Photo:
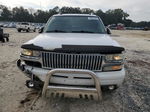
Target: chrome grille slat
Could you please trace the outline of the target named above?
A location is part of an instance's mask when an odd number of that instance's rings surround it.
[[[78,62],[79,58],[78,60],[78,55],[76,55],[76,62],[75,66],[76,64],[75,68],[78,68]]]
[[[95,62],[97,58],[97,57],[96,55],[94,60],[93,58],[93,61],[92,70],[94,70],[96,66],[95,67]]]
[[[73,55],[71,55],[71,68],[73,68]]]
[[[97,57],[96,55],[95,58],[93,62],[93,65],[92,70],[95,70],[96,68],[95,61],[96,63]]]
[[[51,55],[51,60],[53,59],[53,54],[49,54]],[[51,62],[52,66],[54,66],[53,63],[53,61],[51,61]]]
[[[99,67],[98,68],[99,62],[99,58],[97,58],[96,68],[94,69],[98,69]]]
[[[67,61],[66,63],[67,58],[67,56],[66,58],[64,54],[64,68],[68,68],[66,67]]]
[[[49,56],[47,63],[49,67],[50,65],[49,61],[50,57],[50,54],[46,54],[47,56],[48,58]]]
[[[56,62],[57,68],[59,68],[58,59],[58,54],[56,54]]]
[[[101,58],[103,57],[99,58],[98,63],[98,69],[101,69],[99,67],[101,64]]]
[[[43,58],[44,57],[44,53],[42,53],[42,60],[43,66],[46,66],[44,65],[45,63],[44,59],[46,58]]]
[[[59,69],[62,65],[62,61],[61,63],[62,59],[62,58],[60,54],[59,55],[58,61],[59,65]]]
[[[82,65],[81,68],[84,69],[84,56],[82,54],[82,63],[81,61]]]
[[[55,55],[53,53],[53,60],[52,58],[53,64],[54,69],[55,67]]]
[[[88,54],[87,63],[87,68],[85,69],[89,69],[89,68],[90,56]]]
[[[42,67],[45,68],[50,69],[61,68],[78,69],[86,69],[90,70],[99,71],[101,70],[101,60],[102,56],[99,54],[71,54],[63,53],[47,52],[43,51],[42,54]]]
[[[76,68],[77,64],[77,55],[75,55],[75,63],[74,68]]]
[[[93,58],[94,60],[93,56],[91,56],[90,67],[91,71],[92,70],[93,64]]]
[[[84,66],[85,64],[84,69],[86,69],[87,61],[87,55],[85,55],[85,62]]]

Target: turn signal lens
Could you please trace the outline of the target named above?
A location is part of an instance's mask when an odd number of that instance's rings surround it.
[[[118,70],[122,69],[122,68],[121,64],[120,66],[113,66],[111,67],[113,71],[114,70]]]
[[[107,66],[103,67],[103,71],[110,71],[121,70],[122,69],[122,65],[117,65],[113,66]]]

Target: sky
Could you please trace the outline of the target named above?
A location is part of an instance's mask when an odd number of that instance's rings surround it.
[[[136,22],[143,21],[150,21],[150,0],[0,0],[0,4],[5,5],[12,8],[18,6],[16,7],[22,6],[26,8],[33,8],[38,9],[47,10],[56,6],[62,7],[63,6],[79,7],[84,8],[90,8],[95,10],[102,9],[103,11],[107,11],[109,9],[113,9],[120,8],[122,9],[130,15],[129,18]]]

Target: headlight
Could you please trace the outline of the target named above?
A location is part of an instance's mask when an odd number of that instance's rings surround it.
[[[38,51],[33,51],[33,56],[38,57],[40,56],[40,52]]]
[[[123,58],[124,60],[123,54],[114,54],[110,55],[106,55],[105,58],[105,64],[103,66],[103,71],[114,71],[121,70],[123,66]]]
[[[23,55],[29,56],[33,56],[33,51],[32,50],[24,49],[23,49],[21,53]]]
[[[105,58],[106,61],[122,61],[123,59],[123,54],[114,54],[112,55],[106,55]]]
[[[27,49],[23,49],[21,53],[22,55],[29,56],[33,56],[37,57],[40,56],[40,52],[39,51],[35,51]]]

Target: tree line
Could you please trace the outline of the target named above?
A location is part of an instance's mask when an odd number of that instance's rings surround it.
[[[60,13],[64,14],[67,13],[87,14],[91,14],[92,13],[99,16],[103,21],[105,25],[115,24],[119,23],[123,23],[126,27],[150,27],[150,22],[143,21],[141,22],[135,22],[130,19],[128,19],[129,16],[130,15],[121,9],[112,9],[105,11],[105,12],[100,9],[99,10],[95,10],[88,8],[70,7],[64,7],[60,8],[57,6],[51,9],[45,11],[41,10],[40,9],[36,10],[32,8],[26,9],[23,7],[15,7],[11,9],[3,5],[0,5],[0,21],[6,21],[23,22],[27,22],[42,23],[46,23],[47,21],[52,15]]]

